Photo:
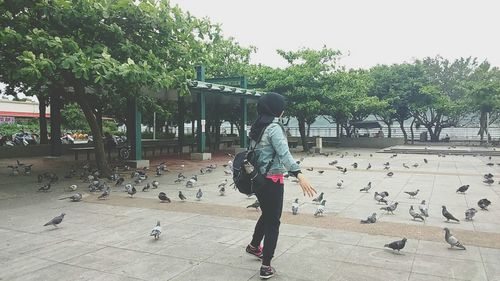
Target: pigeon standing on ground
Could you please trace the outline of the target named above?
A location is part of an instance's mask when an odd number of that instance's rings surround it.
[[[414,198],[417,194],[418,196],[418,194],[420,190],[418,189],[414,191],[405,191],[403,192],[409,195],[410,195],[411,198]]]
[[[183,194],[182,191],[179,191],[178,195],[179,199],[181,199],[183,201],[187,199]]]
[[[164,202],[171,203],[171,201],[169,197],[168,198],[165,192],[160,192],[158,196],[158,197],[162,203]]]
[[[224,196],[226,191],[226,190],[225,186],[221,186],[220,188],[219,186],[219,194],[220,196]]]
[[[74,195],[66,197],[60,198],[59,200],[69,199],[73,202],[77,202],[81,201],[82,197],[82,194],[80,193],[75,193]]]
[[[149,183],[147,183],[146,186],[143,187],[142,191],[145,192],[149,191],[149,190],[151,186],[151,184]]]
[[[387,172],[387,176],[391,177],[395,174],[393,172],[389,172],[388,174]]]
[[[115,184],[115,186],[119,186],[123,184],[124,180],[124,179],[125,178],[122,177],[118,178],[118,179]]]
[[[413,220],[420,219],[422,221],[424,221],[425,220],[423,216],[422,216],[414,210],[413,205],[411,205],[409,210],[409,214],[411,215]]]
[[[298,198],[296,198],[292,204],[292,213],[293,215],[297,215],[298,213],[299,207]]]
[[[374,195],[374,199],[379,203],[385,203],[386,205],[388,204],[387,200],[385,200],[383,196],[382,196],[377,192],[375,192]]]
[[[428,160],[424,158],[423,160],[426,165],[428,162]]]
[[[423,199],[420,205],[419,204],[419,209],[420,211],[423,216],[427,217],[429,216],[428,213],[428,206],[426,205],[426,201],[424,200]]]
[[[343,182],[343,181],[341,178],[337,183],[337,187],[338,189],[342,188]]]
[[[451,220],[458,222],[460,221],[457,219],[449,212],[448,211],[446,207],[446,206],[443,205],[442,208],[442,214],[447,220],[448,223],[450,219]]]
[[[161,232],[160,220],[159,222],[158,220],[156,225],[152,230],[150,234],[150,236],[152,236],[156,239],[154,240],[158,240],[160,236]]]
[[[260,206],[260,202],[257,200],[252,204],[247,206],[246,208],[256,208],[254,209],[258,210]]]
[[[393,212],[396,210],[399,203],[397,202],[393,202],[395,203],[388,205],[390,206],[382,207],[379,209],[384,210],[389,213],[394,214]]]
[[[456,247],[461,249],[466,250],[466,249],[458,240],[458,239],[453,236],[448,228],[444,228],[445,234],[445,241],[451,246],[450,248]]]
[[[376,213],[374,213],[370,216],[366,218],[368,219],[364,220],[359,221],[363,224],[375,223],[377,219],[376,217]]]
[[[155,180],[155,181],[152,182],[152,187],[153,189],[157,189],[159,186],[159,182]]]
[[[491,203],[492,202],[485,198],[484,199],[480,199],[477,204],[478,204],[479,207],[483,210],[487,210],[488,207]]]
[[[127,190],[128,195],[131,197],[132,197],[136,194],[137,190],[136,190],[135,186],[132,186],[131,188]]]
[[[107,188],[99,197],[98,195],[98,199],[102,200],[105,199],[109,198],[110,193],[110,189],[108,186]]]
[[[398,252],[399,253],[405,246],[407,240],[408,239],[404,238],[401,240],[395,241],[391,243],[387,244],[386,244],[383,246],[389,248],[393,250],[397,250]]]
[[[186,187],[190,188],[194,187],[195,183],[196,185],[197,179],[197,175],[194,175],[193,177],[189,179],[186,183]]]
[[[456,191],[456,193],[461,193],[463,194],[468,190],[469,186],[470,185],[463,185],[459,187]]]
[[[478,211],[474,208],[471,208],[465,211],[465,219],[468,220],[473,220],[473,218],[477,212]]]
[[[321,204],[317,207],[317,209],[314,214],[315,217],[319,216],[323,216],[324,212],[325,212],[325,208],[326,200],[322,200]]]
[[[367,170],[371,169],[372,165],[371,167],[371,163],[369,163],[366,169]]]
[[[65,213],[63,213],[59,216],[55,217],[51,220],[45,224],[44,225],[44,226],[53,225],[55,227],[61,223],[65,215]]]
[[[198,201],[201,200],[202,196],[203,196],[203,191],[202,193],[201,187],[196,194],[196,197]]]
[[[48,183],[44,185],[39,188],[38,191],[47,192],[49,191],[51,187],[51,183]]]
[[[70,191],[75,191],[77,189],[77,185],[73,184],[74,185],[70,185],[69,188]]]
[[[360,192],[365,191],[363,192],[368,192],[371,188],[371,182],[369,182],[366,187],[365,187],[361,189],[360,188]]]
[[[318,203],[322,202],[324,196],[324,192],[321,192],[318,197],[313,199],[312,201]]]

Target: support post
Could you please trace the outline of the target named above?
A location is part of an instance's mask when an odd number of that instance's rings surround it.
[[[56,88],[52,88],[50,95],[50,109],[51,119],[50,117],[51,125],[51,131],[50,136],[51,134],[50,147],[50,156],[57,157],[62,155],[61,129],[61,124],[62,118],[61,111],[62,103],[59,91],[60,89]]]
[[[197,137],[198,149],[198,153],[204,153],[205,151],[206,134],[205,131],[206,120],[205,103],[205,96],[204,94],[200,92],[201,93],[197,93],[197,109],[198,113],[197,124]]]
[[[177,122],[178,128],[178,145],[181,153],[185,142],[184,138],[185,138],[184,130],[185,131],[184,127],[185,117],[185,104],[184,97],[179,96],[178,99],[178,118]]]
[[[245,149],[248,145],[248,140],[246,128],[246,125],[248,121],[247,104],[247,97],[243,97],[240,99],[241,115],[241,126],[239,134],[240,136],[240,147]],[[248,81],[246,77],[244,76],[243,75],[240,79],[240,87],[246,89],[248,85]]]
[[[156,112],[154,112],[153,115],[153,140],[156,140]]]
[[[131,149],[130,160],[142,160],[142,148],[141,143],[142,139],[141,132],[141,113],[138,111],[136,98],[129,98],[127,101],[127,133],[130,145],[131,145]]]

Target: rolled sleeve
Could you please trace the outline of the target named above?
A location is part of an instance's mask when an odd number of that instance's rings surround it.
[[[290,152],[287,139],[281,127],[277,124],[273,125],[269,132],[270,142],[276,152],[276,155],[287,170],[292,172],[300,170],[300,166],[296,162]]]

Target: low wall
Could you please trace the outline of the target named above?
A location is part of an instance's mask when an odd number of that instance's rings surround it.
[[[379,149],[397,145],[404,145],[404,138],[340,138],[340,139],[332,137],[322,137],[324,147],[329,147],[333,146],[338,147],[350,147],[371,148],[375,148]]]

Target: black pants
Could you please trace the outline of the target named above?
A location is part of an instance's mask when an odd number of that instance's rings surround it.
[[[273,257],[278,240],[281,214],[282,214],[283,203],[284,185],[279,183],[275,183],[272,181],[267,179],[264,185],[259,187],[255,192],[258,199],[259,200],[262,213],[255,227],[251,245],[258,248],[262,240],[265,236],[263,250],[263,265],[270,265],[271,260]]]

